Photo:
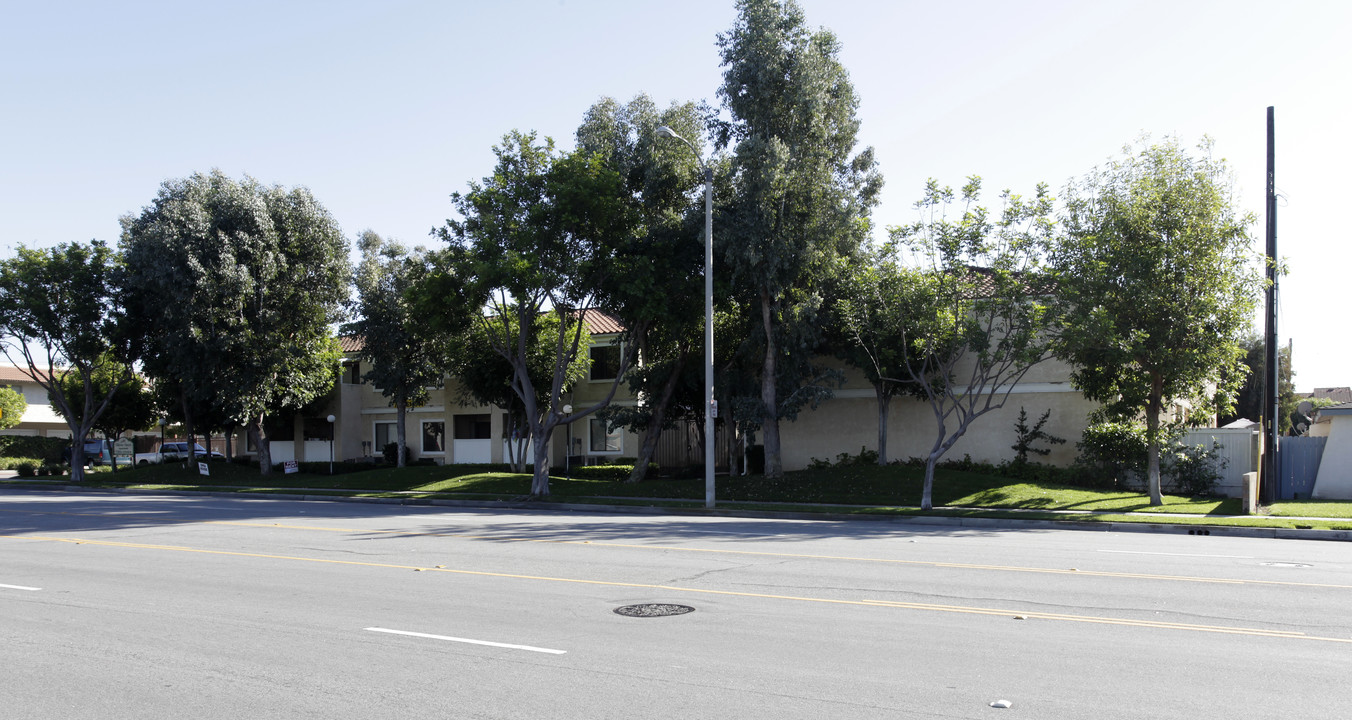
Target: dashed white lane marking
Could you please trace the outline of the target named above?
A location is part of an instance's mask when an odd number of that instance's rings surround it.
[[[1253,559],[1253,556],[1237,556],[1231,555],[1209,554],[1178,553],[1166,552],[1142,551],[1099,549],[1098,552],[1109,553],[1130,554],[1153,555],[1188,557],[1220,558],[1239,559]]]
[[[369,631],[455,642],[527,651],[551,654],[566,654],[565,650],[552,649],[521,645],[462,638],[416,632],[374,627],[364,628]]]
[[[42,588],[24,586],[4,584],[0,584],[0,588],[17,590],[32,591],[40,591]]]

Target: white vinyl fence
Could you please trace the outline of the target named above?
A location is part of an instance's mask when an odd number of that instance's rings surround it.
[[[1216,487],[1216,493],[1229,497],[1242,497],[1242,477],[1245,473],[1257,471],[1259,458],[1259,434],[1256,430],[1223,428],[1195,428],[1187,431],[1182,438],[1185,445],[1192,446],[1200,445],[1210,448],[1213,442],[1221,444],[1219,455],[1226,460],[1225,467],[1221,470],[1222,476]]]

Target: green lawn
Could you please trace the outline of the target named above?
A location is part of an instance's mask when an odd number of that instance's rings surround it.
[[[935,514],[1112,521],[1168,522],[1352,529],[1352,513],[1352,503],[1325,501],[1276,503],[1265,517],[1221,518],[1242,512],[1238,499],[1197,499],[1165,495],[1165,505],[1152,508],[1143,494],[1099,491],[1050,483],[1017,481],[1001,477],[954,470],[938,470],[934,487]],[[87,476],[88,484],[167,488],[237,488],[242,492],[287,492],[282,488],[300,488],[309,494],[349,494],[387,496],[397,493],[439,497],[519,499],[528,496],[531,477],[469,465],[380,468],[331,476],[304,473],[261,476],[256,467],[226,463],[210,463],[210,477],[177,463],[131,468],[115,474],[104,472]],[[771,481],[761,476],[718,477],[717,500],[747,508],[786,509],[785,503],[797,510],[885,514],[918,514],[924,469],[906,466],[849,466],[791,472],[781,481]],[[700,507],[705,490],[702,479],[658,479],[637,483],[556,477],[551,479],[551,500],[559,502],[592,502]],[[1303,517],[1330,518],[1336,522],[1299,520]],[[1199,515],[1207,517],[1166,517],[1170,515]],[[1067,511],[1099,513],[1066,515]]]

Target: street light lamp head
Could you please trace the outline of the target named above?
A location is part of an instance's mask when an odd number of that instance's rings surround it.
[[[682,139],[680,135],[678,134],[668,126],[662,125],[656,129],[656,133],[659,137],[678,139]]]
[[[335,415],[331,414],[327,416],[327,421],[331,423],[334,423],[336,419]]]

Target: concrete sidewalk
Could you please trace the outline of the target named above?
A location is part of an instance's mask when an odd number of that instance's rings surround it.
[[[738,501],[723,501],[716,508],[534,501],[523,498],[496,500],[466,500],[419,497],[420,493],[377,491],[395,497],[362,497],[316,493],[315,489],[268,487],[266,493],[158,489],[100,488],[66,484],[63,479],[5,482],[1,487],[57,492],[105,493],[127,495],[164,495],[262,499],[311,502],[337,502],[432,507],[530,510],[622,514],[737,517],[775,519],[876,522],[899,524],[997,529],[1054,529],[1104,532],[1137,532],[1291,539],[1352,541],[1352,530],[1255,527],[1168,523],[1166,518],[1217,519],[1253,517],[1168,513],[1131,513],[1114,511],[1008,509],[946,506],[935,510],[1063,515],[1066,520],[966,517],[935,515],[894,515],[847,512],[860,506]],[[1090,521],[1072,519],[1097,515],[1134,515],[1158,518],[1161,522]],[[820,512],[750,509],[744,506],[775,506],[820,507]],[[661,503],[670,499],[599,497],[595,499]],[[1282,516],[1281,520],[1312,520],[1337,521],[1341,518],[1307,518]]]

